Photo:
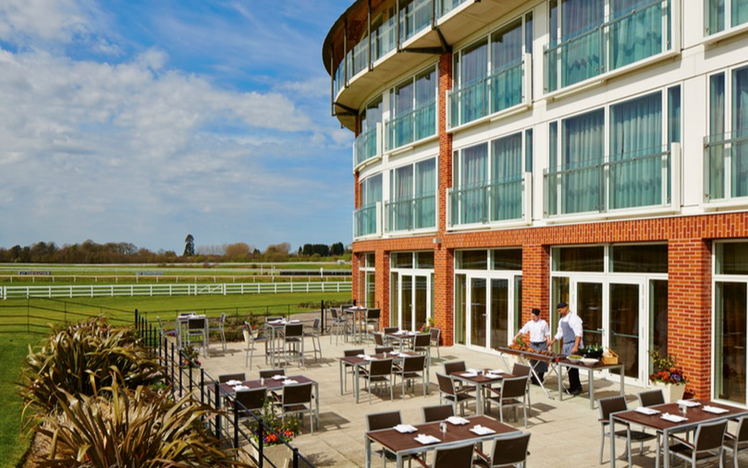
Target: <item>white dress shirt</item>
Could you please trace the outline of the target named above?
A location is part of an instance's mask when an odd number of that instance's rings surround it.
[[[542,342],[546,342],[546,338],[550,336],[551,334],[549,326],[546,321],[542,319],[538,319],[537,321],[531,320],[529,321],[521,328],[520,333],[525,334],[529,332],[530,336],[530,342],[535,343]]]

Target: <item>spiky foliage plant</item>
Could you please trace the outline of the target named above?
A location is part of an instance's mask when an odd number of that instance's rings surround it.
[[[217,414],[216,410],[202,404],[189,394],[176,402],[164,392],[153,393],[146,387],[139,387],[133,392],[115,383],[103,392],[97,392],[92,396],[74,396],[63,389],[55,395],[60,412],[46,416],[37,431],[51,440],[50,451],[41,466],[58,467],[119,467],[128,468],[185,467],[207,466],[214,467],[243,467],[248,465],[234,460],[234,453],[223,450],[219,441],[205,429],[205,423]]]
[[[140,385],[148,385],[160,380],[164,374],[158,362],[141,343],[131,327],[112,327],[105,318],[96,318],[65,326],[52,326],[52,333],[36,352],[30,348],[19,382],[25,412],[32,411],[30,416],[43,415],[57,410],[58,396],[63,391],[70,395],[93,395],[96,388],[111,387],[116,374],[120,375],[124,386],[133,389]]]

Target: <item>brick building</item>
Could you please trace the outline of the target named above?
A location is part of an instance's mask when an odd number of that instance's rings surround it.
[[[354,296],[361,303],[382,309],[385,322],[414,330],[432,316],[447,343],[491,350],[508,342],[536,306],[555,330],[558,318],[553,305],[563,300],[585,321],[584,342],[613,348],[626,364],[626,382],[647,387],[651,349],[675,355],[690,379],[689,389],[698,395],[746,405],[746,338],[748,334],[748,47],[748,3],[741,0],[357,0],[332,25],[321,52],[331,78],[332,114],[357,136],[353,147],[354,203]]]

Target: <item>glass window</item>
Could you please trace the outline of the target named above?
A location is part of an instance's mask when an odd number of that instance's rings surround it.
[[[662,94],[659,92],[611,106],[610,143],[610,196],[609,205],[610,209],[657,205],[663,204],[662,194]]]
[[[434,252],[419,252],[415,255],[417,255],[417,268],[432,269],[434,268]]]
[[[668,273],[668,247],[665,243],[656,245],[637,245],[615,246],[611,246],[611,268],[613,272],[624,273]]]
[[[458,269],[473,270],[488,270],[488,251],[484,250],[469,250],[467,251],[462,251],[458,252]]]
[[[735,243],[726,243],[722,242],[715,244],[715,253],[716,263],[715,268],[716,274],[735,275],[748,275],[748,243],[739,242]]]
[[[492,251],[493,259],[492,269],[496,270],[513,270],[522,271],[522,249],[501,249]]]
[[[746,283],[729,282],[717,282],[715,294],[715,347],[714,380],[715,396],[720,399],[731,401],[741,404],[746,404],[746,332],[748,324],[746,296],[748,292]]]
[[[732,28],[748,22],[748,0],[704,0],[707,2],[706,23],[708,34],[714,34],[725,30],[728,24]]]
[[[573,247],[557,248],[553,250],[554,267],[554,271],[600,272],[604,271],[604,246],[594,246],[592,247]]]
[[[668,141],[671,143],[681,143],[681,87],[678,85],[668,89]]]
[[[368,268],[375,268],[375,261],[376,257],[374,253],[369,253],[365,254],[365,266]]]
[[[394,253],[391,255],[392,261],[392,267],[395,268],[409,268],[407,269],[413,268],[413,254],[410,252],[404,252],[406,253],[400,252],[402,253]]]

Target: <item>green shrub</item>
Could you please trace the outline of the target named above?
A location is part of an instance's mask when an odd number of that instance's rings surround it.
[[[121,375],[124,385],[129,388],[135,388],[140,385],[148,385],[163,378],[162,368],[140,341],[131,327],[112,327],[104,318],[97,318],[66,326],[52,326],[52,335],[43,342],[40,349],[34,353],[30,347],[21,375],[20,385],[25,411],[31,410],[39,416],[56,411],[60,391],[75,396],[94,395],[97,388],[111,387],[116,374]]]
[[[55,396],[61,413],[44,417],[38,432],[50,439],[51,445],[45,464],[58,467],[101,467],[124,466],[131,468],[173,466],[201,466],[224,467],[249,466],[234,460],[234,453],[223,450],[220,442],[205,429],[205,423],[217,414],[213,409],[202,404],[189,395],[175,402],[169,392],[151,391],[146,387],[138,387],[135,391],[126,389],[115,383],[104,392],[89,396],[74,396],[65,391],[60,391]]]

